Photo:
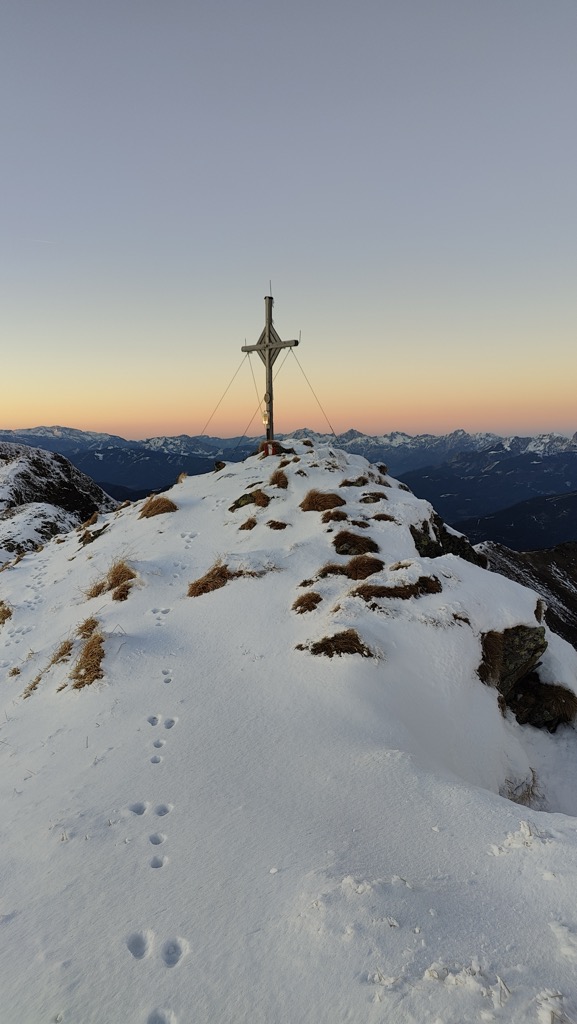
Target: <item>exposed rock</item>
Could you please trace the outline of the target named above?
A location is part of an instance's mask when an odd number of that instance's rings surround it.
[[[507,706],[512,710],[520,724],[528,724],[538,728],[547,728],[549,732],[555,732],[559,725],[573,722],[577,714],[577,696],[565,687],[557,684],[544,684],[536,672],[532,672],[515,684],[509,692],[506,702]]]
[[[423,557],[438,557],[444,554],[454,554],[472,563],[484,568],[488,565],[485,556],[475,550],[466,537],[449,530],[437,514],[433,513],[429,520],[424,520],[420,527],[411,525],[410,529],[418,553]]]
[[[545,629],[542,625],[534,627],[523,625],[507,628],[502,632],[492,631],[482,634],[481,642],[482,650],[482,660],[478,668],[478,675],[485,684],[495,687],[506,699],[516,683],[528,675],[535,668],[546,649]]]

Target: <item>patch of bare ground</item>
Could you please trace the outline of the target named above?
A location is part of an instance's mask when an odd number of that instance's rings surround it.
[[[257,525],[257,521],[255,517],[249,517],[244,523],[239,526],[239,530],[252,530]]]
[[[219,559],[213,565],[204,576],[194,581],[189,585],[188,592],[188,597],[196,597],[206,594],[223,587],[232,580],[244,577],[253,578],[257,578],[265,574],[264,570],[259,572],[244,569],[232,570],[223,561]]]
[[[322,600],[321,595],[313,591],[309,591],[309,592],[296,599],[292,606],[292,610],[293,610],[300,614],[314,610]]]
[[[322,492],[315,489],[309,490],[300,504],[300,508],[304,511],[315,511],[322,512],[342,506],[346,504],[346,500],[336,493]]]
[[[264,508],[268,506],[271,500],[269,496],[259,488],[258,488],[240,496],[229,508],[229,512],[233,512],[240,508],[250,504],[254,504],[258,507]]]
[[[158,515],[178,511],[178,506],[172,500],[163,495],[151,495],[145,502],[140,512],[139,519],[146,518],[150,518]]]
[[[318,574],[318,578],[323,579],[332,575],[341,575],[353,580],[363,580],[375,573],[381,571],[384,567],[384,561],[367,554],[353,556],[346,564],[329,563],[320,569]]]
[[[282,469],[279,467],[272,473],[269,482],[270,485],[282,489],[288,489],[288,478]]]
[[[360,487],[365,486],[369,481],[369,477],[360,475],[358,478],[352,479],[346,479],[341,482],[340,487]]]
[[[81,649],[70,676],[73,683],[73,689],[78,690],[90,685],[99,679],[103,678],[102,662],[104,658],[104,637],[100,631],[94,631],[85,641]]]
[[[383,492],[374,491],[372,492],[366,492],[359,498],[360,503],[369,504],[376,503],[383,500],[388,500],[387,495]]]
[[[371,553],[377,553],[379,550],[379,546],[371,537],[355,534],[350,531],[343,530],[336,535],[333,542],[337,554],[350,556]]]
[[[390,586],[370,584],[363,584],[351,592],[351,596],[360,597],[368,603],[377,598],[393,598],[408,599],[412,597],[417,598],[426,594],[435,594],[442,591],[442,586],[437,577],[430,577],[422,576],[416,582]]]
[[[346,512],[345,512],[340,509],[332,509],[324,512],[321,518],[321,523],[339,522],[346,521],[348,517]]]
[[[123,560],[117,559],[110,567],[106,575],[94,583],[85,593],[89,599],[101,596],[106,593],[112,591],[112,596],[114,600],[125,600],[129,592],[133,582],[137,577],[136,572]]]
[[[12,609],[7,603],[0,599],[0,626],[2,625],[12,617]]]
[[[374,656],[370,649],[363,643],[356,630],[351,628],[306,645],[297,645],[298,650],[309,650],[312,655],[322,655],[330,658],[347,654],[357,654],[367,658]]]

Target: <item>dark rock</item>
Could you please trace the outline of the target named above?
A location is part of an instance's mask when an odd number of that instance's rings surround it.
[[[577,714],[577,695],[560,685],[543,683],[536,672],[532,672],[515,684],[509,692],[506,703],[512,711],[520,724],[528,724],[538,728],[547,728],[549,732],[554,733],[559,725],[573,722]]]
[[[482,660],[477,671],[479,676],[484,683],[494,687],[506,698],[516,683],[528,675],[537,665],[547,646],[545,635],[545,627],[519,625],[501,631],[492,631],[482,634],[481,642],[482,650]]]

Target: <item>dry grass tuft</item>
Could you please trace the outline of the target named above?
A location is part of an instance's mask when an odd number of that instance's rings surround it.
[[[112,592],[112,599],[116,601],[123,601],[127,599],[129,595],[132,584],[132,581],[125,581],[125,582],[114,588]]]
[[[378,513],[371,517],[374,521],[383,522],[396,522],[395,518],[391,515],[386,513]]]
[[[18,675],[21,673],[21,669],[17,666],[15,666],[9,670],[8,675],[9,677],[13,677]]]
[[[233,512],[240,508],[250,504],[254,504],[258,507],[267,507],[271,500],[269,496],[259,488],[246,493],[241,496],[230,506],[229,511]]]
[[[377,598],[393,598],[408,599],[412,597],[417,598],[426,594],[434,594],[443,591],[440,581],[435,577],[422,576],[414,583],[399,584],[391,586],[363,584],[352,592],[352,596],[360,597],[368,603]]]
[[[83,639],[85,639],[92,635],[98,625],[98,621],[95,617],[91,616],[78,625],[76,632],[77,636]]]
[[[208,571],[204,576],[193,582],[189,585],[188,592],[188,597],[194,597],[206,594],[223,587],[230,581],[244,576],[249,577],[257,577],[263,574],[240,569],[232,571],[220,558]]]
[[[103,678],[102,662],[104,658],[104,638],[101,632],[94,632],[84,643],[70,676],[73,681],[73,689],[79,690],[91,684],[97,680]]]
[[[118,559],[110,567],[106,576],[95,582],[86,592],[86,597],[90,599],[100,596],[110,591],[113,591],[113,599],[118,600],[124,600],[127,596],[132,583],[137,577],[136,572],[123,560]],[[116,596],[115,591],[119,590],[120,587],[124,596]]]
[[[80,543],[84,546],[89,543],[91,543],[95,540],[102,535],[107,528],[108,524],[104,524],[101,529],[93,531],[86,529],[80,536]]]
[[[2,600],[0,600],[0,625],[4,624],[8,620],[12,617],[12,608]]]
[[[382,500],[388,500],[387,495],[383,492],[373,491],[375,492],[366,492],[362,495],[360,499],[360,503],[369,504],[378,502]]]
[[[273,530],[283,530],[287,528],[290,524],[280,521],[274,520],[270,520],[266,523],[268,527]]]
[[[321,595],[313,591],[309,591],[309,592],[296,599],[292,606],[292,610],[293,610],[300,614],[314,610],[322,600]]]
[[[322,492],[315,489],[309,490],[300,504],[300,508],[304,511],[314,511],[323,512],[346,504],[346,501],[339,495],[334,493]]]
[[[341,482],[340,487],[361,487],[366,485],[369,481],[368,476],[360,476],[354,480],[350,479],[346,479]]]
[[[344,530],[339,532],[333,540],[333,544],[337,553],[338,554],[351,556],[379,552],[379,546],[371,537],[355,534],[349,531]]]
[[[369,523],[365,520],[358,520],[354,519],[356,520],[351,520],[351,525],[352,525],[358,528],[365,529],[369,529]]]
[[[178,476],[176,482],[178,484],[182,483],[188,478],[188,474],[186,471],[182,471]]]
[[[115,514],[115,518],[118,513],[131,506],[132,502],[128,499],[118,506],[118,507]]]
[[[281,468],[277,468],[271,475],[269,482],[270,486],[275,486],[281,489],[287,489],[288,485],[288,479],[285,473]]]
[[[307,439],[305,440],[303,440],[302,443],[303,445],[308,447],[313,448],[313,443],[311,440]]]
[[[37,688],[41,681],[42,677],[42,673],[39,673],[28,685],[24,690],[22,695],[23,699],[28,699],[31,695]]]
[[[353,580],[362,580],[375,573],[381,571],[384,567],[383,561],[368,554],[363,554],[352,557],[346,564],[329,563],[322,568],[318,574],[318,578],[323,579],[332,575],[341,575]]]
[[[52,666],[69,659],[71,655],[73,647],[73,642],[70,638],[63,641],[55,652],[50,661],[48,667]]]
[[[367,646],[363,644],[356,630],[352,629],[348,629],[331,636],[325,637],[318,641],[312,643],[307,647],[313,655],[322,655],[331,658],[336,655],[340,657],[345,654],[358,654],[364,657],[373,657],[373,654]],[[304,645],[298,645],[297,648],[302,650],[307,649]]]
[[[339,522],[346,521],[348,517],[346,513],[340,509],[330,509],[323,513],[321,519],[322,523]]]
[[[178,506],[172,500],[163,495],[151,495],[144,504],[138,518],[150,518],[161,514],[178,511]]]
[[[239,530],[251,530],[257,525],[257,521],[255,517],[249,517],[243,524],[239,526]]]
[[[98,511],[94,511],[92,515],[84,522],[81,525],[78,529],[85,529],[95,524],[98,520],[99,515]]]
[[[279,463],[278,468],[281,469],[285,467],[292,461],[286,458],[282,458]]]
[[[377,464],[377,468],[379,471],[383,476],[387,476],[388,474],[388,468],[386,464],[382,463],[381,464]]]

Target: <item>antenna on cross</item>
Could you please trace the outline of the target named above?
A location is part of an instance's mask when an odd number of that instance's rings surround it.
[[[266,391],[264,396],[265,410],[263,417],[263,422],[266,428],[266,442],[274,442],[273,395],[273,380],[272,367],[281,350],[298,346],[299,340],[282,341],[274,328],[272,318],[273,296],[265,296],[265,326],[256,345],[242,347],[241,351],[246,353],[257,352],[264,364],[266,371]]]

